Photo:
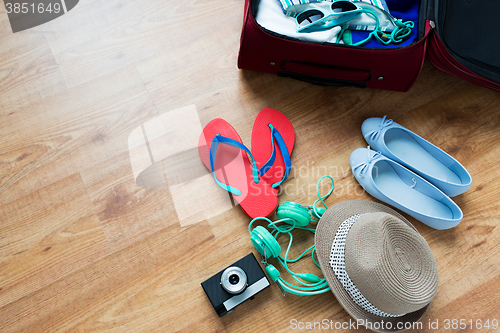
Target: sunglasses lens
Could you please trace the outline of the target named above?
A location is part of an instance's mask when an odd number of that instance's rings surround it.
[[[306,26],[317,21],[318,21],[324,17],[324,15],[321,11],[315,10],[310,10],[308,11],[303,12],[297,17],[297,21],[299,28],[305,27]]]
[[[357,9],[357,6],[351,2],[349,1],[337,1],[332,3],[331,8],[334,13],[338,13],[352,11]]]

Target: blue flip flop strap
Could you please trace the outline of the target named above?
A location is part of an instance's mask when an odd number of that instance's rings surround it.
[[[211,171],[216,182],[219,186],[231,193],[237,195],[241,195],[241,191],[234,187],[223,183],[218,180],[215,174],[215,158],[217,150],[219,143],[226,144],[240,149],[246,152],[250,156],[252,163],[252,168],[253,180],[257,185],[259,181],[259,178],[257,169],[254,158],[248,148],[241,143],[237,141],[227,137],[222,136],[218,134],[213,138],[210,149],[210,163]]]
[[[271,138],[273,151],[271,156],[267,162],[259,169],[259,175],[262,176],[269,171],[274,163],[276,156],[276,152],[275,148],[274,141],[277,143],[283,157],[285,164],[285,172],[281,181],[272,184],[272,187],[275,188],[281,184],[285,180],[286,180],[290,173],[291,168],[291,164],[290,155],[287,148],[285,143],[281,135],[278,130],[274,128],[270,123],[269,126],[271,129]]]

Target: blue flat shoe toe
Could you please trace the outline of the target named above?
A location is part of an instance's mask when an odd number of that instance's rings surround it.
[[[454,158],[436,146],[407,129],[391,120],[386,120],[385,116],[382,118],[370,118],[365,120],[362,125],[362,133],[369,146],[375,150],[381,152],[384,156],[405,166],[426,179],[437,187],[447,195],[451,197],[461,194],[468,190],[472,184],[472,179],[468,171]]]
[[[463,213],[456,203],[435,186],[422,177],[394,161],[383,156],[380,152],[376,152],[368,148],[359,148],[352,152],[350,159],[351,169],[356,179],[367,192],[374,197],[412,216],[430,227],[441,230],[454,227],[460,223],[463,217]]]

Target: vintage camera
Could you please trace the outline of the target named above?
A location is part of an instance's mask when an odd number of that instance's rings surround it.
[[[211,303],[219,317],[231,311],[237,306],[249,299],[253,299],[253,296],[270,285],[268,280],[262,269],[253,254],[251,253],[226,268],[205,281],[201,284]]]

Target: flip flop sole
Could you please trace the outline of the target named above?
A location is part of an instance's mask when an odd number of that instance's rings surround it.
[[[267,162],[272,154],[274,143],[277,155],[273,166],[262,177],[267,183],[272,184],[280,181],[284,175],[285,169],[285,163],[283,159],[277,143],[272,141],[271,134],[270,123],[280,133],[290,154],[292,153],[295,141],[295,133],[294,128],[291,122],[283,113],[271,108],[264,108],[258,115],[254,123],[252,134],[252,153],[255,159],[258,169]]]
[[[235,147],[224,144],[219,144],[215,158],[214,166],[216,178],[223,183],[236,188],[241,191],[240,195],[232,194],[234,198],[240,205],[246,214],[253,218],[263,216],[268,216],[272,214],[278,203],[276,192],[271,187],[271,186],[261,179],[256,185],[252,176],[252,164],[246,153]],[[210,170],[210,147],[214,137],[218,134],[222,136],[227,137],[239,142],[243,142],[242,141],[235,129],[229,123],[222,119],[216,118],[209,122],[203,130],[198,143],[198,149],[200,157],[205,166]]]

